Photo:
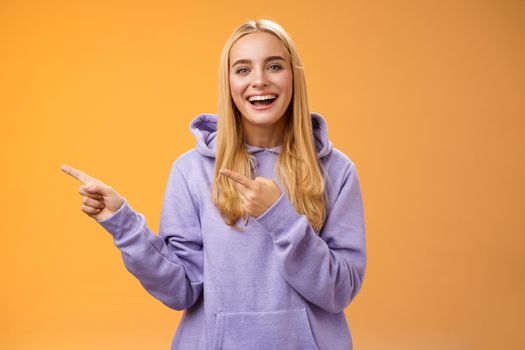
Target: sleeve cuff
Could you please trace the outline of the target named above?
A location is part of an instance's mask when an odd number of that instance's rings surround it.
[[[301,215],[298,214],[295,208],[288,198],[284,190],[278,200],[268,209],[265,212],[255,219],[272,237],[275,240],[281,235],[287,232],[294,221],[301,219]]]
[[[111,216],[102,220],[97,220],[98,223],[105,228],[108,232],[114,236],[121,236],[128,232],[135,232],[140,228],[141,224],[141,215],[133,210],[126,199],[122,206]]]

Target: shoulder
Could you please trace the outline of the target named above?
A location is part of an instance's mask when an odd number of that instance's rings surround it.
[[[322,158],[322,164],[325,169],[328,170],[328,175],[339,177],[336,175],[343,176],[354,169],[355,169],[355,164],[353,160],[345,153],[339,149],[334,147],[329,155]]]
[[[197,161],[199,161],[199,158],[202,157],[198,152],[196,148],[192,148],[182,154],[173,161],[172,166],[176,166],[180,171],[188,170],[193,166],[194,166]]]
[[[195,198],[205,198],[201,196],[207,196],[212,184],[215,163],[215,159],[203,155],[195,148],[193,148],[180,155],[177,159],[173,161],[171,169],[171,178],[174,182],[178,178],[184,181]]]
[[[179,156],[178,158],[173,161],[172,166],[176,168],[186,175],[191,175],[191,171],[201,170],[205,167],[207,167],[214,164],[215,159],[202,155],[196,148],[192,148]]]
[[[346,153],[334,147],[329,155],[322,158],[322,167],[325,179],[325,190],[327,195],[328,195],[330,206],[332,205],[346,183],[347,185],[349,177],[355,176],[355,163]]]

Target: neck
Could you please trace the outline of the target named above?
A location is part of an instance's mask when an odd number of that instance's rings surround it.
[[[251,124],[245,120],[243,122],[244,133],[244,137],[245,143],[254,146],[266,148],[270,148],[278,146],[282,144],[283,140],[284,131],[285,123],[285,118],[282,118],[274,124],[270,126],[259,125],[255,124]]]

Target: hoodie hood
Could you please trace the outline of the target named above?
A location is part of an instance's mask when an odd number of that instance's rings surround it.
[[[192,120],[189,129],[195,137],[197,142],[196,148],[200,154],[211,158],[215,158],[217,137],[217,115],[211,114],[201,114]],[[323,158],[331,153],[333,146],[328,137],[327,125],[325,119],[320,114],[314,113],[310,113],[312,120],[313,131],[316,150],[319,158]],[[247,151],[252,154],[266,150],[277,154],[281,152],[281,145],[271,148],[264,148],[247,144]]]

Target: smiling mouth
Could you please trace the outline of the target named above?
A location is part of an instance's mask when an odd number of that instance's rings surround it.
[[[278,97],[278,95],[267,95],[263,96],[253,96],[247,99],[249,103],[253,105],[254,106],[268,106],[272,104]]]

